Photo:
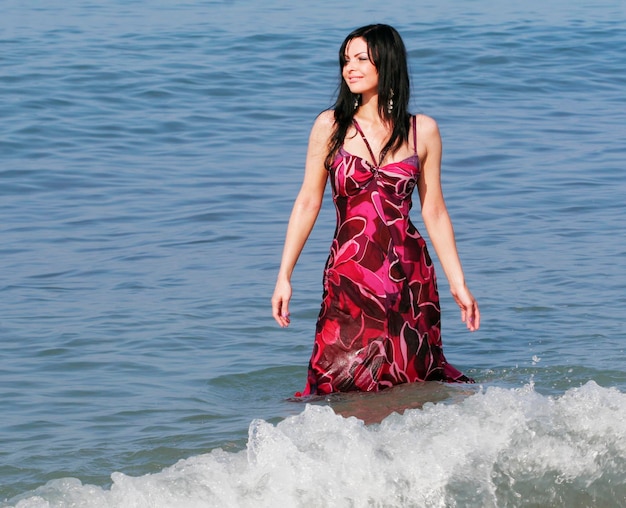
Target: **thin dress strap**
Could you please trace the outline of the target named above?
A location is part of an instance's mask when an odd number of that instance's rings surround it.
[[[365,143],[366,146],[371,156],[373,161],[376,168],[380,168],[380,163],[378,162],[376,157],[374,154],[372,149],[356,119],[353,119],[353,123],[355,127],[360,134]],[[381,163],[387,153],[388,148],[381,153]]]
[[[413,137],[414,153],[417,157],[418,154],[417,147],[417,140],[416,119],[416,115],[412,115],[413,133]]]
[[[377,160],[370,145],[356,119],[353,119],[353,123],[355,127],[361,136],[368,150],[376,168],[380,168],[380,164]],[[418,156],[417,143],[416,115],[412,116],[413,135],[413,139],[414,155]],[[387,153],[388,148],[382,152],[381,163]]]

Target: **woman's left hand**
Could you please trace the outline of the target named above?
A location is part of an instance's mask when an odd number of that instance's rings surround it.
[[[464,285],[459,288],[451,289],[452,295],[461,310],[461,318],[462,320],[470,331],[475,331],[479,329],[480,323],[480,313],[477,302],[467,287]]]

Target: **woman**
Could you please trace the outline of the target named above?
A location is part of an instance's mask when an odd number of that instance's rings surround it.
[[[472,382],[447,362],[442,351],[440,332],[440,309],[434,269],[424,241],[409,219],[412,190],[417,186],[424,223],[450,285],[451,292],[461,311],[461,317],[471,331],[479,329],[480,315],[477,303],[466,285],[440,183],[441,141],[436,121],[424,115],[411,116],[408,112],[410,86],[405,47],[397,31],[390,26],[378,24],[360,28],[348,35],[339,52],[342,81],[334,109],[321,112],[311,130],[303,184],[295,202],[288,226],[281,264],[272,301],[274,319],[283,327],[290,325],[289,304],[292,293],[290,279],[297,260],[318,216],[326,183],[330,178],[337,215],[337,226],[324,274],[324,290],[305,390],[300,395],[325,394],[338,391],[374,391],[402,383],[431,380]]]

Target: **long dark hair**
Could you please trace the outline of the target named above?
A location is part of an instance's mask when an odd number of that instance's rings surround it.
[[[392,133],[389,140],[381,151],[381,155],[389,151],[393,152],[400,148],[408,139],[410,118],[408,111],[410,84],[405,45],[400,35],[393,27],[383,24],[373,24],[356,29],[347,36],[339,49],[340,81],[337,98],[334,106],[335,128],[329,143],[329,150],[325,162],[326,167],[330,168],[335,155],[343,143],[348,129],[352,123],[356,109],[353,103],[360,98],[352,93],[341,75],[346,62],[345,53],[348,43],[356,38],[363,38],[367,44],[369,57],[379,74],[378,91],[378,99],[379,115],[392,126]],[[387,106],[390,99],[393,99],[393,110],[389,112]]]

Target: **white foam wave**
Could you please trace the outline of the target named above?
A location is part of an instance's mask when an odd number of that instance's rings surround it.
[[[76,478],[52,481],[16,502],[17,508],[70,507],[256,507],[347,507],[564,506],[626,506],[626,394],[590,382],[559,397],[547,397],[536,392],[532,385],[516,390],[489,387],[457,404],[427,404],[421,409],[407,410],[403,415],[393,414],[377,425],[365,425],[359,418],[338,416],[327,406],[307,405],[304,411],[275,425],[259,420],[250,423],[248,449],[234,454],[220,450],[183,460],[159,473],[136,477],[113,473],[111,489],[81,484]]]

